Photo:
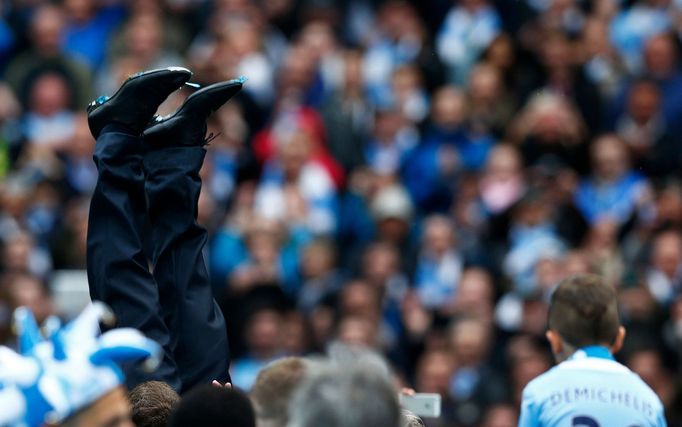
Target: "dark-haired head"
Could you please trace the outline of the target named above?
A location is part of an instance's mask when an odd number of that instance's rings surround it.
[[[621,348],[625,334],[624,328],[620,325],[617,306],[616,291],[599,276],[586,274],[569,277],[561,282],[552,295],[548,318],[549,329],[546,333],[554,354],[558,361],[563,360],[580,348],[597,345],[608,347],[613,354]]]
[[[243,392],[233,389],[206,385],[197,388],[184,395],[173,414],[169,423],[169,427],[191,427],[195,426],[210,427],[255,427],[255,417],[253,408],[249,399]]]

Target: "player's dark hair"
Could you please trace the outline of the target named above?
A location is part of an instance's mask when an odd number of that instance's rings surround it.
[[[251,402],[244,393],[235,389],[226,388],[209,385],[203,385],[185,394],[176,408],[169,423],[169,427],[191,427],[195,426],[210,427],[255,427],[255,415]]]
[[[586,274],[569,277],[561,282],[552,295],[548,318],[549,328],[557,332],[566,343],[577,348],[592,345],[613,343],[618,333],[620,325],[617,307],[616,291],[612,286],[605,283],[600,276]]]

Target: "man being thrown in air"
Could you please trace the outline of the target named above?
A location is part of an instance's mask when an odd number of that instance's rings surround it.
[[[162,380],[178,391],[184,391],[198,384],[207,384],[214,380],[228,382],[229,357],[224,318],[212,295],[202,251],[207,239],[206,230],[197,224],[197,203],[201,188],[199,173],[206,153],[206,119],[241,90],[244,78],[209,85],[192,94],[174,114],[161,118],[153,116],[158,107],[171,93],[184,85],[193,73],[179,66],[139,73],[127,79],[113,96],[97,98],[88,108],[89,129],[97,140],[93,156],[100,176],[91,201],[87,242],[87,268],[91,299],[107,303],[116,315],[118,327],[131,327],[139,330],[162,346],[164,353],[162,364],[153,376],[135,371],[128,372],[128,387],[150,379]],[[150,261],[145,254],[142,244],[149,240],[153,249]]]

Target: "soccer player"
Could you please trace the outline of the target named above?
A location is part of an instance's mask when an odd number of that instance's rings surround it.
[[[549,329],[546,333],[558,365],[529,383],[524,390],[519,427],[534,427],[538,426],[625,427],[666,426],[663,405],[655,393],[635,374],[615,360],[613,356],[622,346],[625,336],[625,330],[619,322],[615,289],[596,275],[579,275],[563,280],[552,295],[548,318]]]

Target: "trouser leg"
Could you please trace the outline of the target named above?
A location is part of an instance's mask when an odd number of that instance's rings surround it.
[[[127,380],[129,387],[146,380],[155,379],[167,382],[174,388],[180,389],[180,382],[170,343],[170,334],[161,316],[158,290],[142,247],[142,230],[146,208],[142,162],[142,144],[139,138],[109,124],[100,135],[95,146],[94,160],[100,175],[91,201],[87,240],[87,269],[91,299],[105,302],[111,307],[117,318],[117,327],[131,327],[139,330],[162,346],[165,352],[162,364],[156,372],[147,374],[133,368],[127,369]]]
[[[207,231],[196,222],[201,182],[199,172],[206,152],[201,146],[163,148],[150,151],[144,159],[149,218],[152,226],[152,236],[154,245],[153,264],[153,273],[161,291],[161,305],[171,333],[175,358],[184,391],[200,383],[208,384],[214,379],[224,382],[228,380],[229,355],[224,317],[213,297],[208,274],[202,251],[207,241]]]

